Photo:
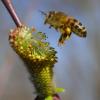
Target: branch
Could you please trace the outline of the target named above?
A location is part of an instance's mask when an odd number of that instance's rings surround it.
[[[4,5],[8,11],[13,20],[17,27],[23,26],[22,25],[22,24],[14,9],[13,4],[12,6],[11,0],[1,0]]]

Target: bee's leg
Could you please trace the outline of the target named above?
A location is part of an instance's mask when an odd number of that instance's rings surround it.
[[[66,40],[70,39],[71,35],[71,31],[70,34],[67,34],[66,39]]]
[[[62,34],[59,39],[58,41],[58,45],[61,45],[59,46],[64,45],[64,41],[66,40],[66,36],[63,34]]]
[[[63,45],[66,39],[67,41],[70,37],[71,35],[71,31],[70,34],[66,33],[62,33],[62,34],[59,39],[58,41],[58,45]]]
[[[58,33],[58,29],[60,28],[56,27],[55,28],[55,29]]]
[[[46,21],[45,19],[44,24],[47,24],[47,20]]]
[[[72,31],[71,33],[71,28],[67,27],[65,30],[66,41],[67,40],[70,38]]]
[[[52,26],[58,33],[58,29],[60,28],[53,26],[55,25],[50,25],[49,27],[51,30]]]
[[[50,25],[49,28],[52,28],[53,26],[54,25]]]
[[[66,29],[65,25],[60,25],[59,30],[61,34],[66,34],[66,30],[64,29]]]

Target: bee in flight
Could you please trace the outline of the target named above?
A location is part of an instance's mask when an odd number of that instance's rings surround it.
[[[45,14],[45,19],[44,24],[48,24],[51,26],[49,28],[53,27],[54,28],[61,33],[61,35],[58,41],[59,46],[60,45],[64,44],[65,40],[68,40],[70,37],[72,33],[73,33],[80,37],[86,37],[87,33],[86,29],[82,24],[82,23],[73,17],[66,14],[64,12],[50,11],[47,13],[46,13],[42,11],[40,11],[44,16]]]

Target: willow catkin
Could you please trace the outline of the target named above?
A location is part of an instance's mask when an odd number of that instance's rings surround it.
[[[36,32],[35,29],[31,28],[29,28],[23,25],[23,26],[15,28],[15,29],[10,31],[9,40],[11,46],[24,62],[31,76],[31,80],[34,85],[34,86],[36,90],[37,95],[42,98],[45,98],[49,96],[52,96],[57,93],[56,87],[55,86],[53,82],[53,69],[54,65],[57,61],[56,52],[50,45],[49,43],[45,41],[46,37],[46,35],[45,34],[40,32]]]

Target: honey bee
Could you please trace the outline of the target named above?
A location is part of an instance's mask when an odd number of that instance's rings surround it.
[[[44,24],[49,24],[50,25],[49,28],[53,27],[55,29],[61,33],[61,35],[58,41],[58,44],[62,45],[63,43],[64,45],[65,40],[68,40],[71,36],[72,32],[73,33],[80,37],[86,37],[87,33],[87,31],[85,27],[83,26],[81,22],[73,17],[66,14],[64,12],[50,11],[47,13],[46,13],[42,11],[41,12],[44,16],[45,14],[45,19]]]

